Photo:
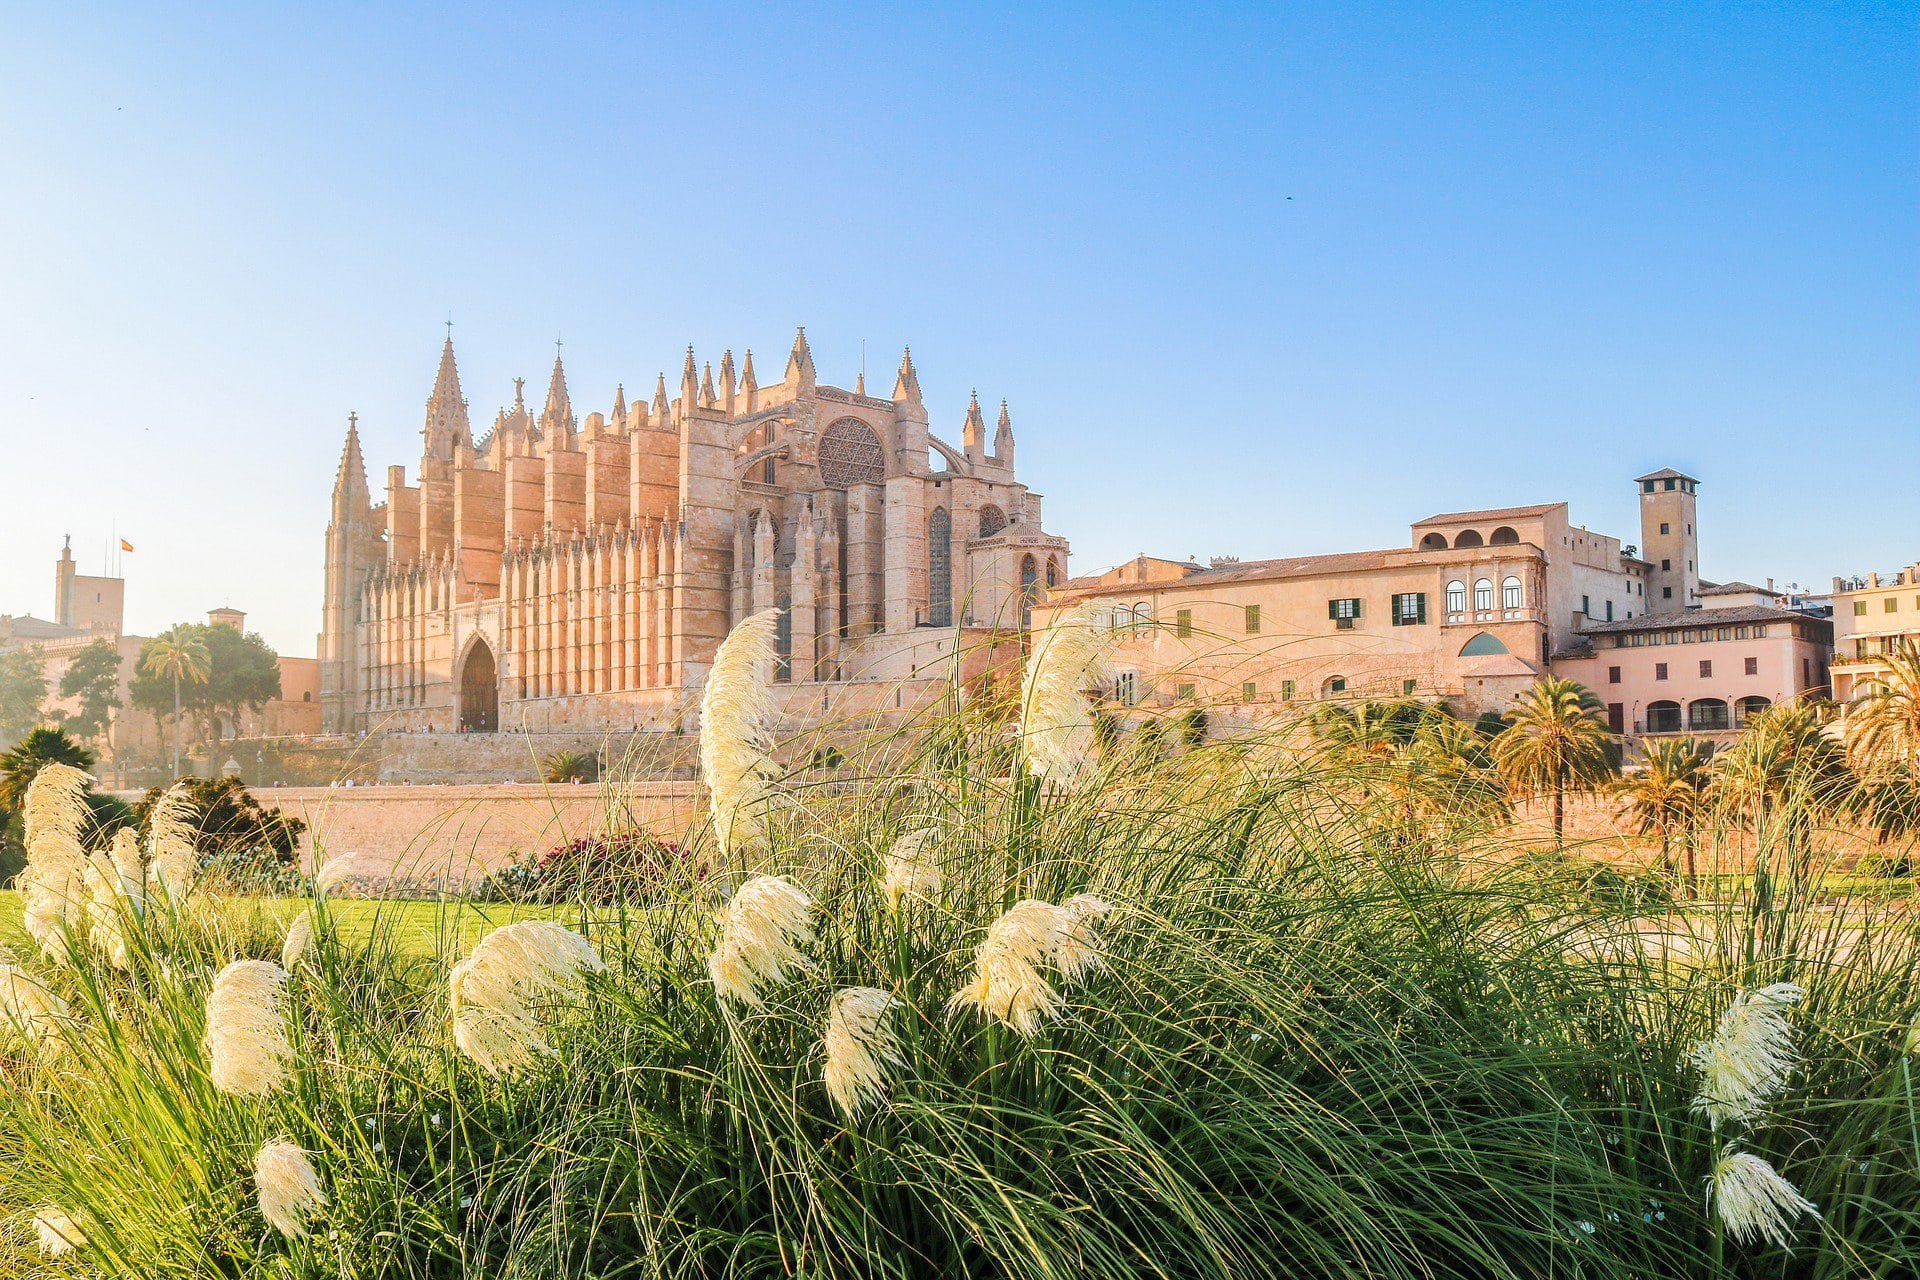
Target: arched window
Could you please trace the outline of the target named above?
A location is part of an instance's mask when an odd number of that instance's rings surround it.
[[[777,597],[775,680],[785,682],[792,680],[792,659],[793,643],[791,601],[790,596],[783,592]]]
[[[1489,537],[1489,544],[1497,546],[1517,544],[1520,540],[1516,530],[1508,526],[1502,526],[1495,529]]]
[[[1046,586],[1051,590],[1059,585],[1059,563],[1057,559],[1050,557],[1047,563],[1045,577]]]
[[[1031,626],[1031,608],[1037,600],[1038,590],[1038,568],[1034,557],[1029,554],[1022,557],[1019,570],[1020,592],[1021,626],[1025,628]]]
[[[1485,578],[1476,580],[1474,587],[1474,608],[1477,613],[1486,613],[1491,612],[1494,606],[1494,597],[1492,580]]]
[[[881,482],[885,475],[885,452],[874,430],[859,419],[848,417],[834,421],[819,438],[818,463],[822,481],[830,487],[844,489],[852,485]]]
[[[936,627],[951,626],[953,621],[952,544],[951,518],[945,507],[936,507],[929,519],[928,546],[929,580],[929,621]]]
[[[1448,543],[1445,535],[1438,532],[1430,532],[1422,537],[1420,544],[1421,549],[1435,550],[1440,549],[1447,549]]]
[[[1523,593],[1521,580],[1516,576],[1506,576],[1502,582],[1502,609],[1509,611],[1519,611],[1522,607]]]
[[[1649,703],[1646,710],[1646,731],[1650,733],[1676,733],[1682,731],[1682,712],[1679,702],[1662,700]]]
[[[1482,537],[1476,530],[1462,530],[1454,539],[1454,548],[1476,548],[1485,545]]]
[[[1766,710],[1772,705],[1770,700],[1763,696],[1753,695],[1739,699],[1735,705],[1735,725],[1744,725],[1749,718]]]
[[[1693,701],[1688,708],[1689,729],[1698,730],[1723,730],[1731,727],[1729,707],[1726,701],[1715,698],[1705,698]]]
[[[1147,603],[1143,601],[1135,603],[1132,607],[1128,630],[1135,632],[1144,632],[1150,629],[1150,611]]]
[[[1348,678],[1342,675],[1329,676],[1323,683],[1321,691],[1323,697],[1336,697],[1348,693]]]
[[[1448,583],[1446,589],[1446,612],[1451,615],[1465,614],[1467,599],[1467,591],[1465,581],[1453,580]]]
[[[979,537],[984,538],[994,536],[1006,527],[1008,520],[1003,510],[996,505],[988,504],[981,508],[979,514]]]
[[[1480,632],[1467,641],[1460,651],[1460,656],[1467,657],[1503,654],[1511,652],[1506,645],[1497,637],[1487,632]]]

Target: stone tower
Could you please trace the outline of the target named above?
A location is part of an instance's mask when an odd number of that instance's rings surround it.
[[[323,733],[350,733],[359,704],[358,665],[355,638],[358,596],[365,578],[384,557],[378,520],[372,505],[357,428],[357,415],[349,415],[349,425],[333,489],[325,552],[323,624],[318,646]]]
[[[1642,532],[1641,554],[1652,566],[1647,579],[1647,611],[1652,613],[1671,612],[1699,606],[1698,545],[1696,515],[1697,480],[1669,467],[1638,478]]]

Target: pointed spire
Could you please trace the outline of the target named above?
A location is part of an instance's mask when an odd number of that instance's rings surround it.
[[[544,437],[550,438],[568,435],[574,430],[575,422],[566,385],[564,371],[560,355],[556,353],[547,399],[538,423]]]
[[[689,344],[685,358],[680,383],[680,398],[683,414],[696,406],[698,402],[698,385],[696,361],[693,347]]]
[[[344,499],[358,506],[366,506],[370,501],[365,466],[357,428],[357,413],[350,413],[348,427],[334,485],[334,498],[337,505]]]
[[[714,385],[711,362],[703,364],[703,372],[699,395],[699,402],[702,408],[712,408],[718,403]]]
[[[863,396],[866,394],[864,377],[864,369],[857,374],[854,390],[854,394],[858,396]]]
[[[1002,400],[996,431],[992,456],[1009,468],[1012,464],[1014,441],[1007,401]]]
[[[723,406],[729,416],[733,415],[736,392],[736,373],[731,350],[727,349],[723,353],[720,369],[720,395]]]
[[[916,372],[911,357],[910,348],[903,348],[903,356],[892,397],[895,401],[904,401],[916,405],[920,403],[921,394]]]
[[[970,403],[963,426],[962,439],[963,452],[969,459],[977,459],[982,455],[984,443],[984,423],[976,390],[971,393]]]
[[[658,375],[650,413],[650,425],[657,428],[664,428],[668,425],[669,409],[663,370]]]
[[[797,387],[812,387],[816,379],[813,361],[803,326],[798,328],[785,373],[785,381]]]
[[[624,383],[619,383],[616,388],[616,395],[612,411],[612,421],[620,427],[625,428],[628,415],[628,408],[624,393]]]
[[[432,393],[426,403],[426,415],[423,429],[428,457],[451,458],[457,447],[471,443],[466,403],[461,393],[455,357],[449,333],[444,343]]]

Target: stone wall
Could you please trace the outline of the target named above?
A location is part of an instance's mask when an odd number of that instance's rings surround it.
[[[263,804],[279,807],[309,824],[300,847],[301,866],[311,868],[316,848],[327,855],[361,853],[398,878],[470,880],[510,861],[518,854],[536,854],[573,839],[613,829],[641,826],[669,840],[681,837],[700,812],[696,785],[688,781],[640,782],[619,788],[598,785],[358,786],[259,789],[254,793]]]

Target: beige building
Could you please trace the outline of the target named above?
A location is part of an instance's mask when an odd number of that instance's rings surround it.
[[[1843,703],[1857,696],[1870,678],[1887,670],[1881,658],[1905,640],[1920,645],[1920,561],[1884,578],[1877,574],[1833,580],[1833,672],[1834,696]]]
[[[1031,602],[1066,573],[1068,544],[1043,529],[1040,498],[1015,478],[1013,429],[1005,406],[990,429],[975,397],[960,423],[957,445],[932,433],[911,356],[903,357],[890,397],[820,383],[802,330],[777,383],[759,385],[750,353],[701,368],[689,348],[674,399],[660,374],[650,403],[615,392],[610,410],[576,418],[559,359],[537,417],[517,392],[483,436],[473,438],[449,340],[427,406],[419,473],[389,467],[380,503],[368,488],[356,420],[350,420],[327,533],[325,612],[319,652],[323,725],[329,733],[544,731],[692,728],[692,708],[716,648],[733,623],[756,611],[780,610],[778,682],[792,712],[888,713],[937,692],[957,659],[984,667],[997,644],[1017,636]]]
[[[1592,622],[1641,616],[1648,611],[1652,565],[1625,550],[1618,540],[1571,523],[1565,502],[1434,515],[1411,526],[1408,545],[1399,548],[1257,561],[1216,560],[1209,567],[1142,557],[1106,574],[1075,580],[1056,596],[1055,607],[1090,600],[1118,637],[1116,697],[1125,704],[1206,706],[1219,716],[1243,718],[1313,700],[1406,697],[1447,700],[1465,713],[1502,709]],[[1650,506],[1657,518],[1674,515],[1658,497]]]
[[[1706,582],[1698,573],[1697,479],[1669,469],[1636,478],[1645,553],[1571,522],[1565,502],[1444,514],[1415,523],[1407,547],[1259,561],[1216,560],[1210,566],[1141,557],[1106,573],[1074,580],[1054,598],[1055,609],[1087,600],[1116,635],[1115,700],[1128,705],[1205,707],[1214,718],[1244,720],[1323,700],[1401,698],[1445,701],[1463,715],[1505,710],[1519,691],[1547,672],[1579,679],[1606,698],[1616,730],[1632,736],[1691,724],[1705,732],[1729,729],[1761,705],[1826,689],[1826,622],[1783,606],[1770,588]]]

